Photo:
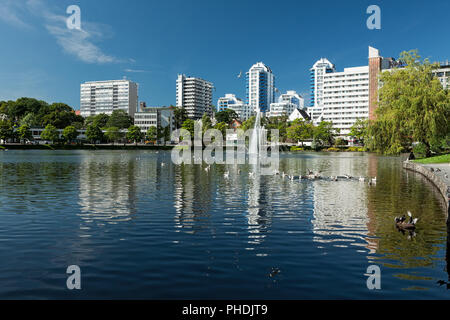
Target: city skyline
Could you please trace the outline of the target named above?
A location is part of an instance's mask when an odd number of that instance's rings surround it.
[[[259,2],[256,8],[249,2],[239,3],[235,1],[217,2],[196,1],[192,5],[195,10],[172,12],[174,7],[181,9],[187,5],[182,2],[158,3],[117,2],[111,7],[104,1],[61,1],[57,3],[42,0],[14,1],[1,0],[0,24],[4,32],[0,36],[1,41],[8,44],[0,53],[0,65],[3,75],[0,80],[0,100],[14,100],[24,95],[54,102],[65,102],[75,109],[80,109],[79,84],[88,81],[121,79],[125,76],[140,85],[139,100],[151,105],[176,105],[175,80],[180,72],[214,82],[213,103],[230,91],[243,99],[245,95],[245,77],[237,78],[238,74],[247,70],[259,60],[270,66],[276,76],[276,86],[279,91],[295,90],[309,102],[309,70],[317,59],[327,57],[340,72],[347,67],[367,65],[366,49],[369,45],[380,49],[384,56],[397,57],[402,50],[418,49],[421,55],[435,61],[448,59],[450,44],[436,40],[428,34],[445,28],[445,12],[449,4],[436,1],[441,9],[436,11],[431,3],[425,8],[419,1],[388,3],[378,3],[382,13],[381,30],[369,30],[366,26],[366,8],[372,3],[368,1],[352,1],[336,4],[289,4],[290,10],[285,10],[287,2],[272,8],[269,2]],[[76,3],[81,9],[81,27],[85,33],[80,36],[74,31],[65,30],[66,7]],[[269,7],[271,20],[283,19],[279,24],[261,24],[258,19]],[[233,46],[241,46],[242,50],[220,49],[224,39],[233,39]],[[263,48],[255,45],[265,39],[270,41]],[[236,21],[232,27],[226,21]]]

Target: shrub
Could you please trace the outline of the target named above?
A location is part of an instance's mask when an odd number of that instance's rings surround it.
[[[343,146],[348,144],[348,141],[341,138],[339,138],[335,141],[335,145],[338,146]]]
[[[331,147],[326,150],[329,152],[338,152],[341,150],[339,148]]]
[[[414,153],[416,157],[422,158],[426,157],[427,150],[426,146],[422,143],[417,143],[413,148],[413,153]]]
[[[304,148],[302,147],[296,146],[292,146],[290,149],[290,151],[304,151]]]

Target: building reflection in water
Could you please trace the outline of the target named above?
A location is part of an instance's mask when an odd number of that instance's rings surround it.
[[[204,168],[207,166],[195,165],[189,165],[183,164],[175,166],[174,187],[174,205],[176,213],[175,216],[175,227],[183,230],[184,232],[193,234],[203,229],[211,229],[209,220],[212,200],[212,196],[211,183],[212,175],[205,173]]]
[[[130,220],[132,216],[136,211],[136,186],[137,172],[139,164],[139,159],[122,154],[110,154],[103,157],[95,157],[87,155],[82,161],[80,165],[79,184],[79,203],[81,211],[80,216],[85,223],[115,223]]]
[[[376,252],[377,244],[374,238],[375,230],[370,230],[370,227],[375,225],[369,217],[368,208],[367,191],[368,187],[367,183],[358,181],[357,179],[350,180],[344,179],[340,179],[336,182],[326,181],[313,181],[314,195],[314,210],[312,222],[313,233],[314,233],[313,241],[320,243],[333,243],[333,246],[338,247],[358,246],[365,248],[371,253]],[[328,163],[325,175],[342,175],[347,174],[357,177],[362,176],[367,177],[367,160],[357,157],[355,163],[352,158],[346,158],[340,159],[338,157]]]
[[[264,239],[267,235],[268,228],[270,227],[271,217],[269,205],[271,201],[267,199],[267,188],[262,185],[261,180],[265,178],[256,172],[252,180],[249,185],[248,200],[248,212],[247,217],[249,237],[248,243],[251,244],[257,245],[261,244]]]

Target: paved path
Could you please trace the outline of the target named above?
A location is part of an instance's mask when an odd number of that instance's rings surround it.
[[[439,164],[420,164],[423,166],[427,168],[439,169],[442,171],[438,171],[434,170],[434,174],[441,178],[449,187],[450,185],[450,163],[441,163]]]

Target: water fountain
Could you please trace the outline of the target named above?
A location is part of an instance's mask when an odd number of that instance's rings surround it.
[[[255,121],[254,128],[251,135],[249,145],[249,153],[250,163],[256,164],[260,153],[263,141],[263,132],[264,128],[261,125],[261,113],[259,109],[257,109],[257,112]]]

